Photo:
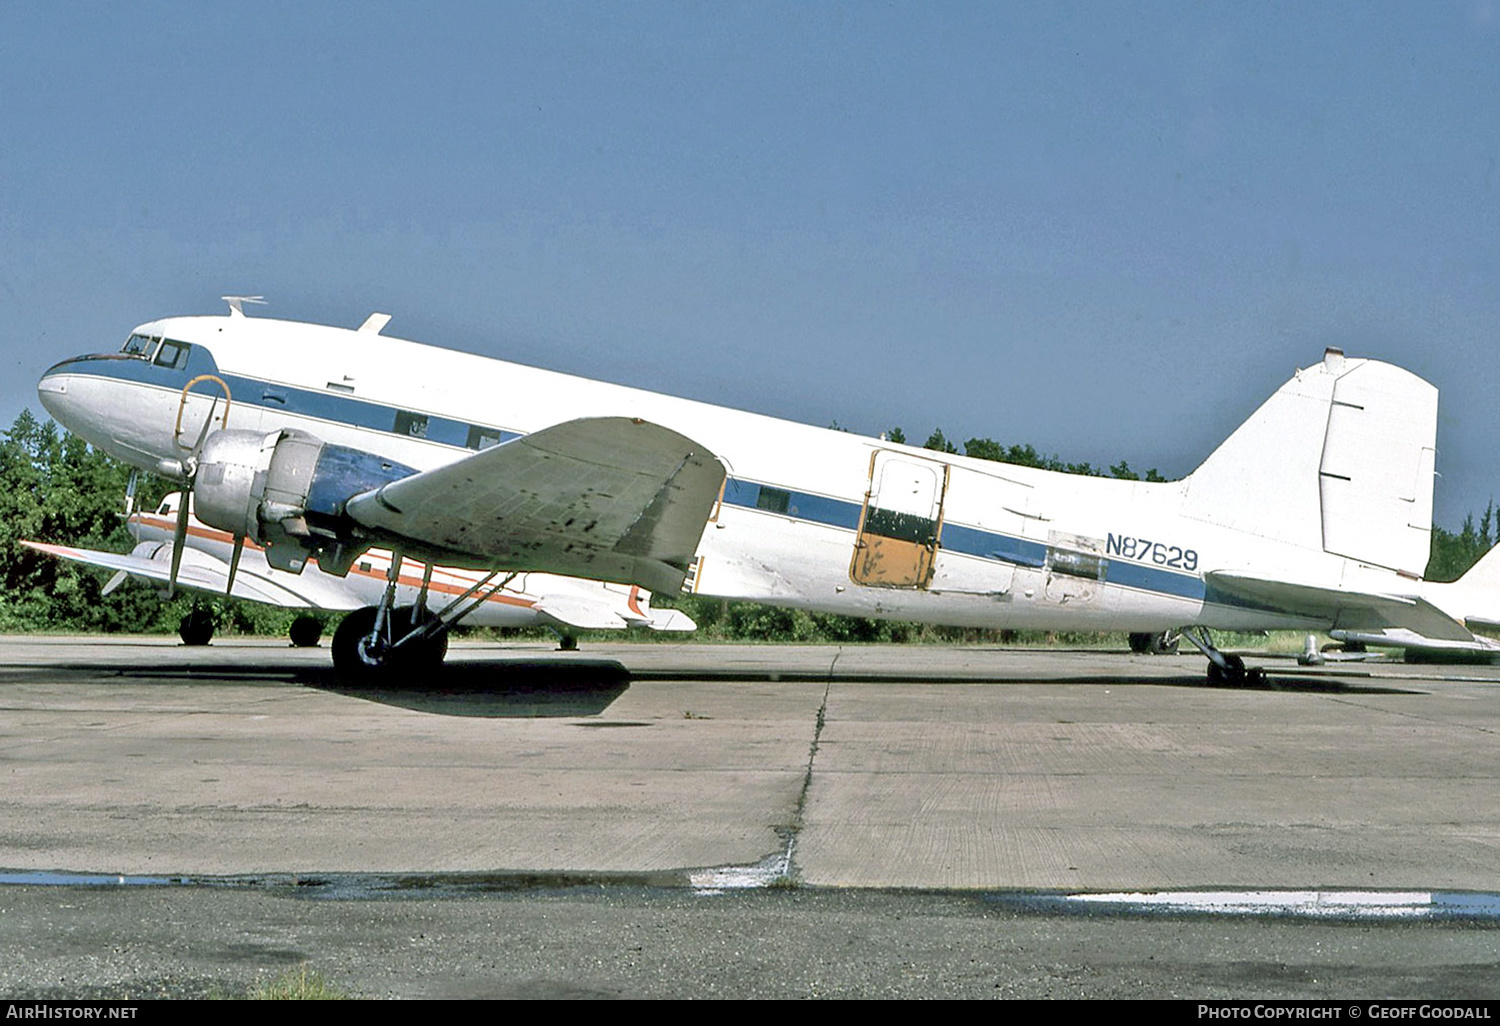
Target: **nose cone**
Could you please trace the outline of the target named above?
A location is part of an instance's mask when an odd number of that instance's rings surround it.
[[[71,375],[64,369],[76,361],[64,361],[47,370],[36,385],[40,403],[52,418],[67,427],[68,423],[69,404],[68,397]]]
[[[111,404],[102,400],[110,398],[105,392],[112,380],[99,376],[95,357],[77,357],[57,364],[47,370],[36,385],[40,402],[51,417],[69,431],[98,447],[103,447],[109,436],[105,423],[109,419]]]

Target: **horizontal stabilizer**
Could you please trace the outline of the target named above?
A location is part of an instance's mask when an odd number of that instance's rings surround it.
[[[307,587],[316,578],[277,573],[278,577],[297,588],[285,587],[242,563],[235,578],[232,597],[284,608],[342,610],[358,608],[361,603],[340,589]],[[171,544],[143,541],[130,555],[26,541],[22,545],[55,557],[92,566],[124,572],[137,578],[167,583],[171,574]],[[229,570],[228,564],[196,549],[184,548],[177,586],[184,589],[215,596],[224,596]]]
[[[696,630],[696,623],[683,612],[673,609],[657,610],[646,608],[640,616],[627,605],[622,609],[611,608],[607,603],[573,596],[559,597],[544,597],[538,600],[533,607],[536,612],[562,626],[586,630],[615,630],[631,627],[643,627],[658,631],[685,632]]]
[[[644,625],[653,630],[667,632],[691,632],[697,629],[696,622],[683,611],[676,609],[651,610],[649,619]]]
[[[709,450],[675,431],[637,419],[615,417],[572,420],[476,453],[459,461],[396,481],[348,500],[346,510],[357,522],[391,539],[392,547],[428,553],[441,563],[475,568],[527,570],[636,584],[655,590],[672,591],[680,587],[725,478],[725,468]]]
[[[543,598],[534,603],[533,610],[561,626],[584,630],[618,630],[628,626],[628,622],[603,603],[571,598]]]
[[[1500,595],[1500,544],[1491,549],[1456,582],[1469,586],[1491,589]]]
[[[1331,634],[1335,641],[1371,647],[1398,648],[1422,654],[1500,655],[1500,643],[1486,637],[1476,637],[1471,641],[1454,641],[1430,638],[1402,628],[1391,628],[1378,632],[1336,631]]]
[[[1362,593],[1222,571],[1212,571],[1205,575],[1208,588],[1207,601],[1223,604],[1247,604],[1253,607],[1265,606],[1292,615],[1327,621],[1332,630],[1378,631],[1388,628],[1403,628],[1432,639],[1473,642],[1473,636],[1464,626],[1426,600],[1416,596]]]

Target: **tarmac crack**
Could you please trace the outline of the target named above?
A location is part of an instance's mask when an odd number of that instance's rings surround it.
[[[753,866],[728,866],[690,874],[690,883],[700,894],[718,894],[725,890],[758,887],[788,887],[796,885],[795,849],[804,821],[807,800],[813,778],[814,766],[826,720],[828,702],[834,680],[834,669],[842,651],[841,647],[836,650],[828,668],[825,689],[816,716],[804,777],[788,824],[776,832],[785,838],[782,849],[769,855]]]
[[[784,879],[789,882],[796,882],[795,845],[804,824],[807,801],[813,779],[815,762],[826,721],[827,708],[837,662],[842,653],[841,645],[835,652],[829,666],[824,694],[816,715],[807,764],[802,784],[788,829],[784,857]]]

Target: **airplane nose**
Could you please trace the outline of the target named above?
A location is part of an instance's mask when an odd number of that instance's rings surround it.
[[[69,375],[58,372],[61,365],[56,365],[43,375],[37,385],[38,399],[51,417],[61,423],[65,421],[65,412],[67,408],[68,386]]]
[[[79,357],[59,362],[48,369],[39,380],[36,387],[40,403],[50,416],[62,426],[76,433],[81,430],[80,415],[86,413],[77,393],[79,384],[83,379],[79,372],[82,365],[86,364],[88,357]]]

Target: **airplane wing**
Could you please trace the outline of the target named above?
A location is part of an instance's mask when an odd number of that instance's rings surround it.
[[[1333,629],[1379,631],[1389,628],[1404,628],[1430,639],[1472,642],[1475,638],[1464,626],[1424,599],[1414,596],[1352,592],[1225,571],[1211,571],[1205,575],[1209,590],[1208,601],[1222,601],[1212,594],[1217,591],[1232,603],[1236,600],[1309,617],[1329,620]]]
[[[433,552],[438,562],[480,568],[529,570],[637,584],[658,591],[679,589],[725,478],[725,469],[713,453],[681,434],[638,419],[611,417],[572,420],[482,451],[451,464],[404,478],[348,500],[346,510],[355,521],[394,539],[393,546]]]
[[[236,575],[232,597],[285,608],[338,610],[354,610],[363,604],[341,588],[319,586],[311,575],[304,577],[274,571],[276,580],[242,563]],[[21,540],[22,545],[58,558],[121,572],[140,578],[166,583],[170,576],[171,544],[143,541],[129,555]],[[228,564],[196,549],[185,548],[177,583],[179,587],[213,596],[224,597],[229,568]]]

